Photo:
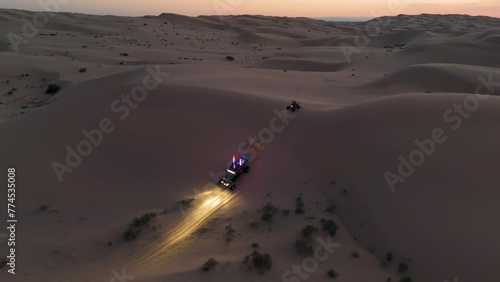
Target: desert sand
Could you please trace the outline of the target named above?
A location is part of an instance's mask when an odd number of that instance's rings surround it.
[[[384,17],[361,23],[336,23],[310,19],[255,16],[201,16],[196,18],[170,14],[140,17],[124,17],[58,13],[16,52],[5,35],[0,43],[0,150],[2,168],[17,167],[17,229],[16,276],[0,268],[0,281],[184,281],[326,281],[353,282],[396,281],[408,276],[413,281],[498,281],[500,251],[500,180],[497,171],[500,154],[500,98],[500,19],[457,15],[429,15]],[[217,188],[211,175],[224,170],[231,156],[257,136],[258,156],[234,192]],[[328,241],[328,233],[322,230],[321,219],[333,219],[339,227],[331,241],[339,245],[323,262],[296,251],[295,244],[307,224],[318,228],[312,237]],[[387,171],[398,174],[399,156],[407,159],[418,148],[414,140],[441,139],[410,174],[391,186],[386,181]],[[23,18],[32,19],[34,12],[0,9],[0,32],[22,34]],[[68,147],[75,150],[87,137],[82,131],[92,132],[99,127],[108,130],[86,156],[73,159],[74,168],[67,164]],[[134,219],[152,211],[157,215],[132,242],[122,238]],[[272,256],[272,268],[263,274],[243,260],[255,250]],[[147,76],[150,88],[140,100],[128,104],[121,99],[142,85]],[[270,222],[261,219],[263,205],[269,202],[280,209]],[[304,106],[292,115],[284,108],[293,98]],[[205,273],[200,267],[212,257],[220,263]],[[305,266],[313,270],[303,272],[303,277],[292,273],[294,265]],[[65,164],[70,171],[57,175],[53,163]],[[44,93],[51,83],[61,87],[54,95]],[[298,196],[304,201],[303,212],[296,213]],[[4,241],[0,250],[2,257],[10,253]],[[327,276],[331,268],[339,274],[335,279]],[[409,266],[408,270],[398,271],[401,262]],[[2,211],[0,218],[4,223],[8,216]],[[0,200],[7,202],[6,193],[1,193]]]

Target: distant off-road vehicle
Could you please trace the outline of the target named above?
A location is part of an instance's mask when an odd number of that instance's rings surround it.
[[[235,155],[230,166],[227,170],[225,176],[221,178],[217,183],[223,187],[229,188],[233,191],[236,187],[235,181],[236,183],[236,181],[242,173],[247,173],[249,170],[248,161],[249,163],[249,157],[245,155],[240,155],[240,156],[237,160]]]
[[[292,110],[290,111],[294,112],[299,109],[301,108],[300,103],[299,103],[294,100],[295,101],[293,101],[288,105],[287,106],[287,110]]]

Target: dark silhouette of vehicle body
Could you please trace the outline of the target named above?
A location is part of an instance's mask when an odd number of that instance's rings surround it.
[[[235,181],[244,173],[247,173],[249,170],[248,161],[249,163],[249,157],[245,155],[241,155],[237,160],[235,155],[230,166],[227,170],[225,176],[221,178],[218,182],[220,186],[234,190],[236,187]]]
[[[293,101],[288,105],[287,106],[287,110],[292,110],[290,111],[294,112],[299,109],[301,108],[300,103],[299,103],[294,100],[295,101]]]

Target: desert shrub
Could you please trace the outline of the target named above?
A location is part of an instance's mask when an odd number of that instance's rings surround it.
[[[54,84],[50,84],[45,92],[47,94],[48,94],[52,95],[57,93],[60,89],[60,87],[58,85]]]
[[[42,204],[41,206],[40,204],[39,210],[42,211],[47,211],[48,209],[48,205],[44,204]]]
[[[279,210],[279,208],[273,205],[269,202],[263,206],[262,211],[263,213],[261,218],[266,221],[271,222],[273,217]]]
[[[295,203],[296,203],[296,207],[304,207],[305,204],[303,199],[301,198],[303,197],[297,197]]]
[[[254,221],[249,224],[252,228],[258,228],[260,227],[260,223],[258,221]]]
[[[353,251],[352,253],[352,257],[357,258],[361,257],[360,256],[358,252],[357,251]]]
[[[325,219],[321,219],[322,227],[323,231],[326,231],[329,235],[333,237],[336,234],[338,227],[335,222],[335,221],[331,219],[327,220]]]
[[[85,68],[81,68],[80,67],[79,72],[82,73],[86,72],[87,69]]]
[[[186,198],[188,199],[183,199],[181,202],[181,204],[187,207],[191,207],[193,201],[195,201],[195,199],[193,198]]]
[[[13,88],[9,91],[8,91],[6,95],[10,95],[14,94],[15,91],[17,91],[17,88]]]
[[[404,277],[400,279],[400,282],[412,282],[412,279],[409,277]]]
[[[125,241],[130,241],[134,239],[140,234],[141,230],[142,229],[136,228],[131,227],[123,233],[123,237]]]
[[[250,246],[253,248],[258,248],[261,246],[259,244],[255,242],[256,243],[254,243]]]
[[[328,277],[335,278],[339,275],[338,274],[334,269],[330,269],[327,273]]]
[[[259,252],[255,251],[254,251],[251,256],[253,265],[254,267],[258,272],[258,273],[263,274],[271,269],[272,265],[272,259],[270,255],[268,254],[260,254]]]
[[[120,56],[128,56],[128,53],[120,53]]]
[[[393,254],[391,252],[387,252],[385,256],[385,260],[388,262],[391,262],[393,259]]]
[[[313,253],[313,242],[312,235],[317,232],[317,228],[313,226],[309,225],[304,227],[301,231],[301,238],[297,239],[295,243],[296,251],[300,254],[302,254],[309,255]]]
[[[317,228],[313,226],[309,225],[307,225],[302,229],[301,234],[303,238],[311,238],[313,234],[317,232]]]
[[[303,238],[299,238],[298,240],[297,238],[295,245],[297,253],[302,254],[309,255],[313,253],[313,250],[312,241],[308,239]]]
[[[211,258],[209,259],[203,264],[202,269],[203,271],[207,272],[215,266],[219,264],[214,258]]]
[[[402,273],[408,270],[409,266],[405,262],[401,262],[398,266],[398,271]]]
[[[136,227],[141,227],[147,225],[151,220],[157,216],[157,214],[153,212],[151,213],[147,213],[142,216],[139,218],[135,218],[132,224]]]
[[[331,213],[335,213],[337,206],[334,204],[325,209],[325,212]]]
[[[302,208],[296,208],[295,211],[296,214],[304,214],[305,212],[306,211]]]
[[[286,209],[288,210],[281,210],[282,214],[286,216],[288,216],[290,212],[290,210]]]
[[[2,258],[0,261],[0,269],[6,266],[8,262],[7,258]]]
[[[305,212],[304,208],[305,204],[303,199],[300,196],[296,198],[295,203],[296,207],[295,212],[297,214],[304,214]]]
[[[232,56],[226,56],[226,60],[230,61],[234,61],[236,59]]]
[[[132,222],[129,229],[127,230],[123,233],[123,237],[126,241],[130,241],[136,238],[140,233],[143,227],[147,225],[151,220],[157,216],[157,214],[153,212],[151,213],[147,213],[142,216],[139,218],[135,218]]]
[[[234,240],[235,234],[235,230],[233,229],[231,224],[230,224],[225,227],[226,231],[225,238],[227,242],[228,240],[228,242],[232,240],[233,238]]]

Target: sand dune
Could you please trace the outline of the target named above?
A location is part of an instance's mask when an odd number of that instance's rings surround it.
[[[0,43],[0,60],[8,67],[0,73],[0,151],[3,167],[17,166],[19,178],[19,188],[18,274],[13,278],[2,270],[1,281],[112,281],[124,268],[139,281],[290,281],[292,265],[303,265],[306,255],[296,253],[295,243],[306,224],[318,228],[315,238],[327,239],[320,219],[334,219],[339,228],[332,241],[341,245],[309,274],[308,281],[331,281],[326,272],[332,268],[340,274],[334,281],[397,281],[408,275],[415,281],[441,281],[458,277],[460,281],[496,281],[500,230],[495,216],[499,213],[496,170],[499,111],[498,84],[500,80],[498,46],[498,19],[457,15],[400,16],[373,20],[386,23],[379,33],[370,34],[367,44],[355,44],[367,23],[329,23],[311,19],[255,16],[203,16],[194,18],[165,13],[158,16],[122,17],[59,13],[16,53],[7,38]],[[229,158],[266,129],[274,135],[260,153],[234,194],[214,189],[214,175],[225,169]],[[435,128],[442,128],[447,138],[403,183],[398,182],[392,192],[383,173],[398,170],[399,155],[407,158],[417,147],[415,140],[430,139]],[[68,158],[77,164],[59,180],[52,163],[67,163],[67,154],[88,138],[88,131],[99,141],[87,156]],[[21,32],[21,17],[33,17],[32,11],[0,10],[0,32]],[[271,254],[273,265],[263,276],[242,261],[253,252],[252,243],[259,243],[258,252]],[[162,82],[147,92],[145,99],[131,105],[122,100],[154,73],[160,73]],[[134,219],[150,211],[158,214],[133,242],[122,238]],[[269,202],[290,213],[279,211],[272,222],[261,220],[263,205]],[[304,105],[294,116],[287,116],[286,105],[293,98]],[[486,80],[492,96],[473,96],[477,88]],[[199,269],[211,257],[221,264],[207,273]],[[304,212],[295,213],[297,197],[303,198]],[[357,50],[347,61],[343,43]],[[234,230],[232,242],[226,242],[229,223]],[[408,272],[397,272],[400,262],[409,264]],[[103,126],[112,132],[99,136],[95,129]],[[57,93],[46,93],[51,83],[61,88]],[[460,115],[454,105],[474,109]],[[383,262],[390,251],[393,260]]]
[[[451,33],[459,31],[486,29],[490,29],[494,26],[500,24],[500,19],[491,17],[480,16],[458,15],[459,14],[443,15],[423,14],[418,16],[401,15],[394,17],[381,17],[374,19],[368,22],[373,22],[386,23],[387,30],[394,30],[396,31],[417,29],[431,31],[441,31],[445,33]]]
[[[391,73],[413,65],[422,64],[455,64],[475,66],[482,66],[490,68],[499,68],[498,54],[495,50],[495,45],[489,44],[482,44],[467,42],[448,42],[446,43],[425,43],[401,49],[385,49],[385,55],[376,57],[372,55],[373,59],[368,62],[363,64],[366,69],[371,71],[380,73],[382,75]]]
[[[307,47],[305,48],[299,48],[289,51],[283,52],[256,66],[259,68],[294,70],[324,72],[335,72],[348,67],[348,63],[345,61],[345,57],[341,49],[337,47]]]
[[[289,37],[281,35],[277,35],[268,33],[257,33],[244,31],[235,38],[238,42],[249,44],[271,44],[278,45],[289,44],[298,45],[294,40]]]
[[[478,85],[478,77],[488,77],[489,75],[500,76],[499,69],[475,66],[452,64],[423,64],[421,65],[414,65],[400,70],[378,80],[369,83],[366,87],[379,87],[385,89],[405,89],[410,92],[444,92],[457,93],[461,92],[468,93],[474,93]]]
[[[410,31],[402,31],[398,32],[384,33],[379,36],[374,38],[370,43],[370,46],[379,47],[389,46],[396,45],[400,45],[404,44],[410,46],[414,43],[430,42],[435,43],[440,41],[444,41],[449,38],[434,32],[429,31],[415,30]]]
[[[463,94],[434,94],[402,95],[333,112],[314,113],[315,117],[310,117],[311,123],[304,127],[307,131],[301,134],[304,144],[311,138],[318,140],[319,148],[329,148],[327,155],[332,157],[321,162],[312,156],[319,154],[307,149],[297,155],[297,159],[316,168],[310,172],[317,181],[327,181],[329,173],[335,172],[342,176],[337,183],[353,192],[349,196],[338,199],[340,218],[366,248],[375,247],[379,254],[389,249],[397,252],[399,256],[410,258],[414,266],[416,281],[438,281],[444,277],[463,277],[468,280],[494,281],[499,274],[493,266],[498,246],[497,238],[500,231],[496,226],[494,215],[499,198],[493,167],[485,164],[494,163],[499,156],[494,144],[499,136],[495,130],[478,137],[479,132],[497,123],[500,117],[496,110],[500,102],[496,96],[480,103],[478,110],[472,113],[459,130],[453,130],[454,123],[443,122],[442,116],[454,103],[461,104],[467,96]],[[437,146],[435,153],[430,157],[393,193],[387,192],[389,188],[383,177],[385,170],[397,171],[399,153],[406,158],[416,147],[414,139],[422,140],[430,137],[433,128],[443,128],[448,137],[446,143]],[[472,238],[480,238],[481,243],[468,241]],[[481,174],[476,171],[479,164],[483,164]],[[318,124],[319,119],[325,121]],[[327,135],[333,131],[335,135]],[[455,242],[470,242],[461,244]]]
[[[495,44],[497,45],[500,44],[500,32],[498,33],[499,35],[494,35],[488,36],[481,40],[484,42]]]

